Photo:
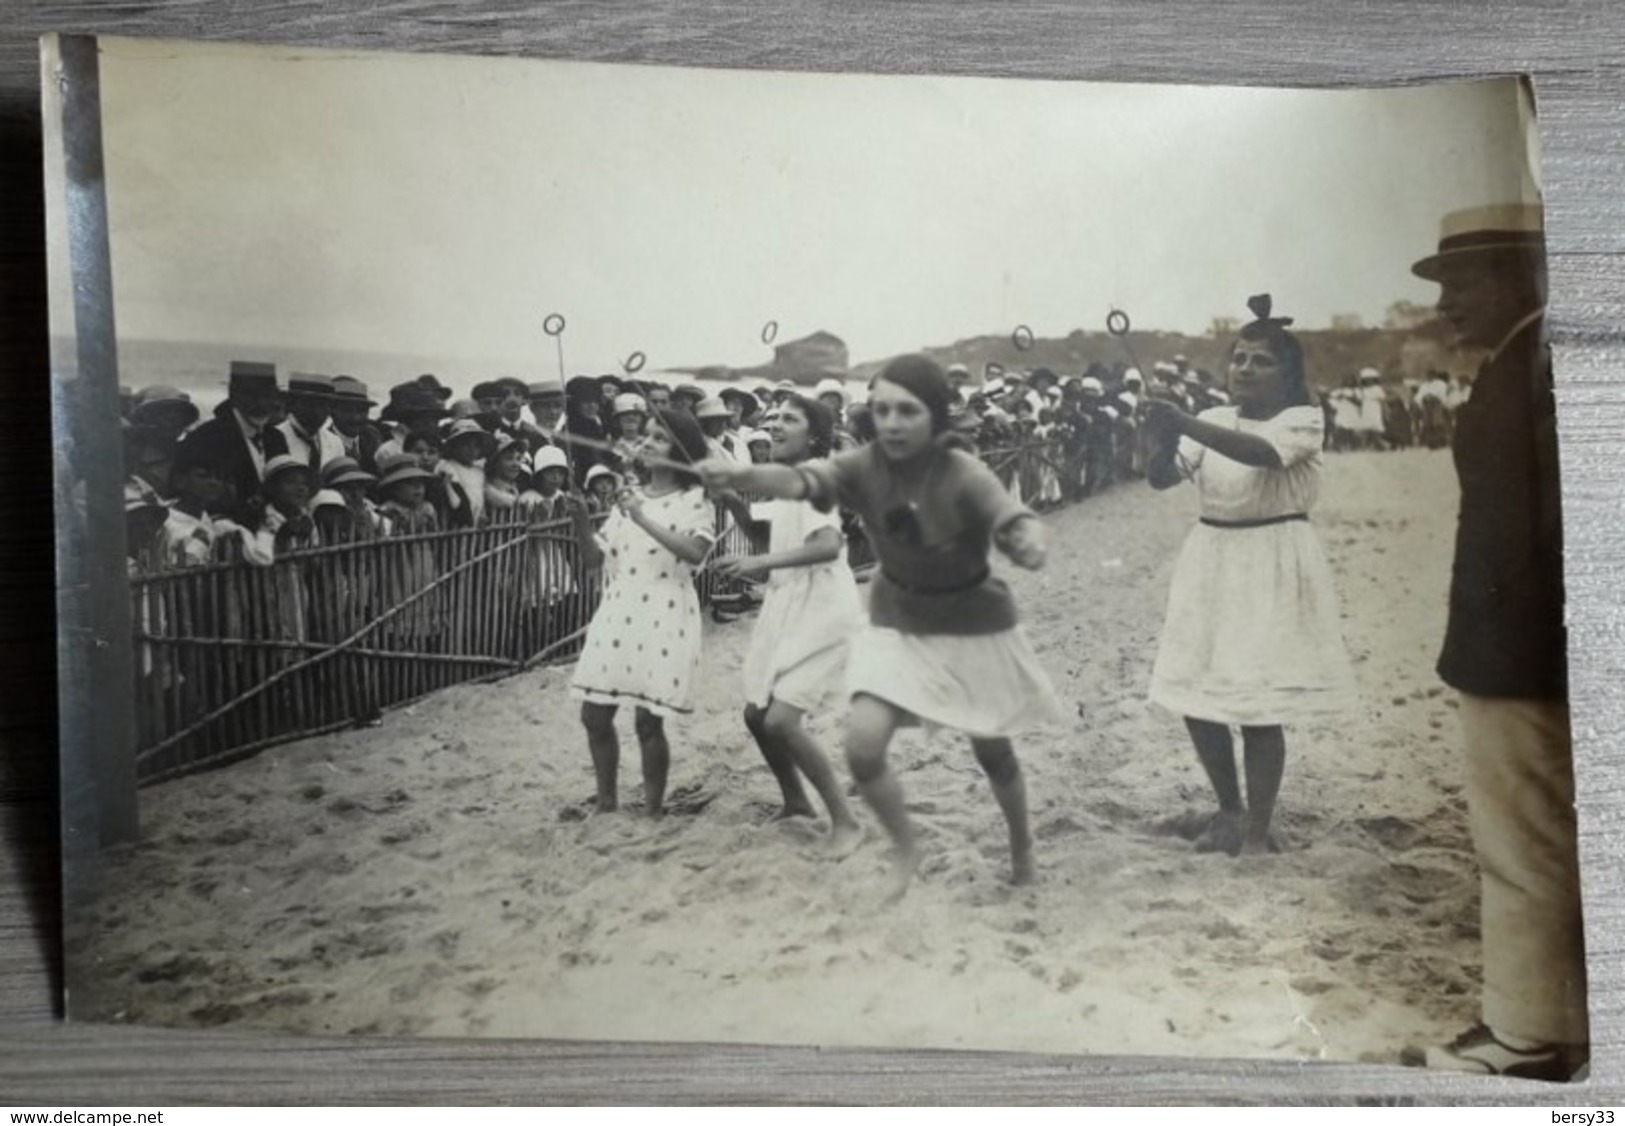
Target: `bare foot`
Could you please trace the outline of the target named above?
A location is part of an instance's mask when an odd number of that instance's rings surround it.
[[[886,889],[883,902],[888,905],[897,903],[906,895],[914,875],[920,864],[921,858],[917,850],[900,850],[895,853],[891,870],[888,875]]]
[[[1262,840],[1258,840],[1249,835],[1242,843],[1238,855],[1245,856],[1258,856],[1279,854],[1282,850],[1277,840],[1271,835],[1266,834]]]
[[[1030,886],[1035,882],[1036,874],[1030,840],[1024,848],[1012,849],[1012,871],[1011,882],[1014,887]]]
[[[1195,848],[1198,853],[1221,852],[1231,856],[1239,856],[1243,844],[1245,829],[1243,814],[1221,810],[1213,816],[1204,832],[1196,839]]]
[[[862,826],[854,821],[832,823],[824,852],[828,858],[836,860],[845,859],[855,851],[864,838],[865,834]]]
[[[815,816],[815,811],[809,804],[801,803],[787,803],[769,818],[769,823],[778,822],[796,818],[811,818]]]

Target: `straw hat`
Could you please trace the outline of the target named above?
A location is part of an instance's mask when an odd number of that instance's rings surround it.
[[[565,388],[563,382],[556,378],[533,382],[527,385],[520,385],[526,388],[524,392],[529,400],[558,397],[562,399],[565,395]],[[504,380],[497,380],[497,384],[504,384]],[[520,382],[513,379],[514,384]]]
[[[481,446],[482,456],[490,456],[496,446],[496,442],[492,435],[472,419],[461,419],[452,424],[441,440],[443,448],[449,447],[456,441],[472,438],[477,439]]]
[[[1439,281],[1454,269],[1483,262],[1485,255],[1500,253],[1538,254],[1544,252],[1543,213],[1539,204],[1506,203],[1463,209],[1443,216],[1437,252],[1418,261],[1411,267],[1414,275],[1432,281]]]
[[[187,427],[198,421],[201,412],[184,391],[165,385],[155,385],[143,389],[136,394],[131,414],[131,422],[161,424],[167,419],[183,428]]]
[[[346,456],[339,456],[328,461],[322,468],[321,474],[323,485],[329,489],[342,484],[361,483],[371,483],[377,480],[374,476],[361,469],[356,459]]]
[[[623,393],[615,397],[612,404],[612,414],[617,417],[626,414],[643,414],[648,412],[648,404],[642,396],[635,393]]]
[[[422,468],[415,457],[409,454],[387,455],[380,459],[379,466],[381,475],[378,484],[379,489],[386,489],[392,485],[411,480],[432,480],[434,475]]]

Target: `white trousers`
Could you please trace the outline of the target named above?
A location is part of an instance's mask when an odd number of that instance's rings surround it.
[[[1566,704],[1544,700],[1490,698],[1462,694],[1459,712],[1465,743],[1470,828],[1481,872],[1483,973],[1482,1020],[1499,1033],[1545,1042],[1580,1043],[1589,1042],[1569,712]]]

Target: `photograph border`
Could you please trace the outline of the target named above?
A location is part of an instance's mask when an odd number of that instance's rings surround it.
[[[603,1045],[301,1041],[266,1037],[233,1038],[186,1082],[197,1091],[210,1072],[271,1048],[284,1067],[345,1049],[327,1097],[342,1095],[354,1080],[386,1089],[365,1071],[388,1059],[401,1093],[432,1099],[437,1081],[448,1094],[473,1075],[494,1071],[490,1098],[593,1099],[820,1101],[1011,1100],[1299,1101],[1345,1098],[1475,1101],[1593,1102],[1621,1076],[1618,1007],[1620,897],[1617,830],[1622,795],[1601,780],[1618,777],[1619,758],[1603,734],[1620,730],[1621,702],[1607,699],[1619,654],[1607,648],[1621,597],[1605,593],[1608,556],[1619,536],[1602,518],[1622,476],[1607,442],[1621,410],[1609,410],[1609,382],[1625,350],[1605,320],[1622,305],[1621,265],[1608,239],[1624,229],[1617,183],[1608,197],[1607,160],[1572,169],[1585,204],[1565,193],[1562,171],[1578,158],[1549,127],[1552,99],[1536,66],[1534,76],[1542,122],[1552,266],[1553,328],[1568,511],[1570,598],[1589,613],[1571,615],[1577,767],[1592,986],[1596,1080],[1573,1092],[1354,1065],[1317,1065],[1308,1081],[1302,1064],[1089,1057],[990,1057],[983,1054]],[[218,1036],[73,1026],[56,1044],[117,1045],[120,1067],[151,1064],[167,1039],[222,1044]],[[62,702],[66,722],[95,694],[69,686]],[[717,65],[716,57],[636,59]],[[1124,73],[1050,74],[1043,77],[1128,78]],[[545,1077],[526,1073],[543,1061],[562,1064]],[[1595,208],[1590,229],[1572,219],[1586,207]],[[637,1076],[624,1085],[614,1079],[630,1066]],[[10,1023],[0,1027],[0,1045],[13,1038]],[[172,1085],[182,1078],[176,1070],[158,1070]],[[1166,80],[1167,74],[1141,73],[1135,80]],[[1375,73],[1348,78],[1382,85]],[[419,1070],[427,1059],[441,1062],[425,1074]],[[1572,73],[1566,77],[1583,93],[1586,85]],[[1591,308],[1576,298],[1588,286]],[[1203,82],[1237,75],[1200,74]],[[1486,77],[1471,70],[1451,77]],[[65,642],[81,636],[65,628]]]

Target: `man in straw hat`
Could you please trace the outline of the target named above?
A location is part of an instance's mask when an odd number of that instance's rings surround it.
[[[1448,1045],[1406,1050],[1405,1062],[1432,1068],[1553,1080],[1568,1079],[1590,1058],[1567,687],[1557,440],[1549,349],[1542,329],[1546,287],[1541,213],[1539,206],[1507,205],[1459,212],[1446,216],[1437,252],[1414,264],[1413,273],[1441,285],[1438,309],[1464,345],[1488,355],[1458,416],[1453,450],[1461,491],[1447,630],[1437,669],[1445,682],[1459,691],[1469,822],[1480,870],[1483,976],[1481,1021]]]
[[[329,427],[334,396],[334,380],[325,375],[302,373],[289,373],[286,399],[288,416],[277,426],[288,446],[288,452],[318,474],[328,461],[345,454],[343,441]]]

